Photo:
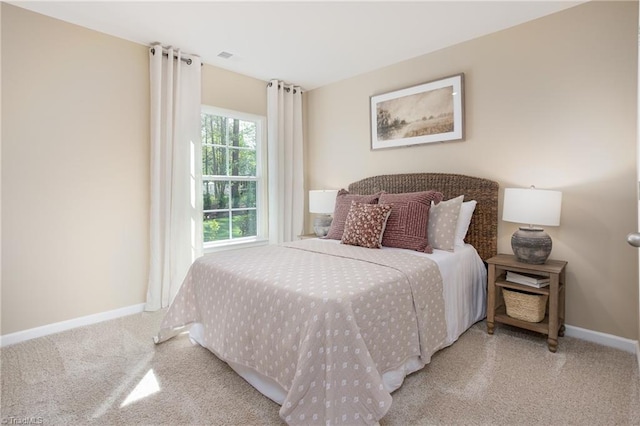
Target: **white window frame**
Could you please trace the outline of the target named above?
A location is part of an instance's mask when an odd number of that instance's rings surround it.
[[[237,176],[232,180],[247,180],[256,182],[256,236],[238,238],[220,241],[203,242],[203,249],[205,253],[234,248],[237,248],[268,244],[268,219],[269,209],[267,191],[268,186],[267,165],[267,151],[266,117],[258,115],[231,110],[207,105],[201,105],[201,112],[207,114],[227,117],[256,123],[256,177]],[[199,197],[203,196],[203,185],[205,180],[203,175],[200,181]],[[201,215],[204,216],[204,208],[201,208]],[[201,153],[205,145],[202,141]],[[234,211],[230,205],[229,209]]]

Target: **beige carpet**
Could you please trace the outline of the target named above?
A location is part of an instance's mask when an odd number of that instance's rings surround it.
[[[115,425],[138,424],[262,425],[283,424],[278,415],[279,406],[257,392],[226,365],[205,349],[191,345],[185,334],[155,347],[152,340],[163,314],[159,313],[144,313],[73,330],[0,349],[1,387],[0,417],[3,424],[16,424],[25,420],[46,425],[61,424],[86,424]],[[557,354],[548,353],[544,337],[498,325],[494,336],[486,335],[484,323],[479,323],[466,332],[454,345],[437,353],[426,368],[409,376],[402,387],[394,393],[391,411],[380,421],[382,425],[468,424],[528,425],[640,425],[640,377],[635,355],[567,337],[561,338]]]

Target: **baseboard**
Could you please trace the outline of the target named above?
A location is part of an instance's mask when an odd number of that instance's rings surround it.
[[[638,341],[624,338],[613,335],[590,330],[568,325],[565,325],[565,336],[573,337],[618,349],[631,353],[637,353],[639,358],[639,367],[640,365],[640,353],[638,347]]]
[[[145,303],[142,303],[109,311],[55,323],[9,334],[0,336],[0,347],[3,347],[40,337],[53,334],[75,328],[93,324],[130,315],[142,312],[144,311]]]
[[[142,303],[109,311],[51,324],[5,335],[0,336],[0,347],[3,347],[40,337],[53,334],[75,328],[93,324],[134,314],[139,313],[144,311],[145,303]],[[565,325],[565,335],[619,349],[631,353],[636,353],[638,360],[639,370],[640,368],[640,342],[608,334],[568,325]]]

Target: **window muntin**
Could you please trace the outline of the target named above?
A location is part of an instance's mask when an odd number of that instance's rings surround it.
[[[205,247],[241,241],[252,241],[266,237],[266,221],[267,209],[263,202],[266,198],[263,193],[266,183],[261,172],[264,168],[262,163],[263,139],[263,117],[255,116],[203,106],[201,117],[202,131],[202,155],[203,239]]]

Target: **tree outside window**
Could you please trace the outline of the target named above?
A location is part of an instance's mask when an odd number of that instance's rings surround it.
[[[258,236],[259,210],[258,199],[260,180],[258,176],[259,167],[258,160],[260,144],[260,135],[258,123],[254,121],[203,111],[201,115],[202,135],[203,220],[204,244]]]

